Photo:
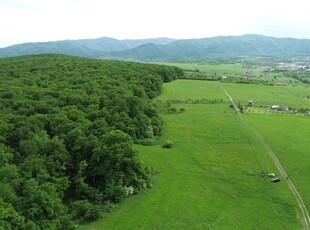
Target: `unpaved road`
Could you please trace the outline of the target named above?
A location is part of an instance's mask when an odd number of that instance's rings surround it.
[[[295,197],[298,204],[302,213],[302,220],[304,227],[304,229],[309,230],[310,224],[310,219],[308,211],[304,202],[302,198],[296,188],[292,182],[289,178],[288,175],[278,159],[275,154],[266,141],[256,130],[256,134],[261,143],[263,144],[269,155],[273,160],[279,171],[281,175],[286,181],[290,189]]]
[[[222,88],[227,96],[228,96],[229,100],[231,104],[234,108],[238,115],[239,113],[240,115],[240,111],[234,102],[233,98],[231,96],[227,91],[221,83]]]
[[[302,222],[305,230],[309,230],[310,228],[310,220],[309,213],[305,204],[302,198],[296,188],[292,182],[289,178],[288,175],[283,167],[275,154],[261,134],[256,130],[255,131],[257,137],[265,148],[271,158],[278,169],[281,175],[288,185],[289,188],[292,192],[300,208],[302,215]],[[232,97],[231,96],[227,91],[221,83],[221,85],[225,93],[228,97],[230,102],[234,108],[238,115],[240,112],[238,108],[235,104]]]

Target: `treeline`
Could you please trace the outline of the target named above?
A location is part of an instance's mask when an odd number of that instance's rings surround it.
[[[160,94],[163,82],[168,82],[183,75],[183,70],[174,67],[128,62],[94,60],[60,55],[34,55],[12,58],[0,59],[0,168],[0,229],[72,229],[72,220],[89,221],[97,219],[115,203],[150,186],[149,169],[138,160],[137,153],[132,146],[133,142],[152,138],[161,134],[162,122],[155,108],[149,100]]]
[[[255,78],[247,78],[240,76],[229,76],[225,78],[222,77],[224,76],[213,75],[209,75],[202,73],[191,74],[187,72],[182,78],[182,79],[199,80],[215,81],[219,81],[225,83],[230,83],[249,84],[254,84],[267,85],[271,86],[275,84],[272,81],[259,79]]]
[[[300,81],[301,82],[306,84],[310,84],[310,71],[301,70],[297,71],[288,70],[284,71],[283,70],[283,75],[287,77],[290,77]]]

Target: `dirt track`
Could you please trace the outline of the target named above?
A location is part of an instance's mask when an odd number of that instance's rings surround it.
[[[265,148],[271,158],[278,169],[281,175],[286,182],[287,182],[288,186],[292,192],[300,208],[302,215],[302,222],[305,230],[309,230],[310,228],[310,219],[308,211],[306,206],[302,198],[294,185],[290,179],[289,179],[288,175],[283,167],[275,154],[261,134],[256,130],[255,131],[257,137]],[[221,85],[225,93],[228,97],[230,102],[233,106],[238,115],[239,114],[241,113],[235,104],[232,97],[231,96],[227,91],[221,83]]]
[[[286,181],[290,189],[295,197],[298,204],[301,210],[302,214],[304,229],[309,230],[310,224],[310,219],[308,211],[304,202],[303,201],[303,200],[296,188],[292,182],[289,178],[288,175],[278,159],[275,154],[262,136],[256,131],[256,134],[258,138],[264,146],[270,156],[273,160],[279,171],[281,175]]]

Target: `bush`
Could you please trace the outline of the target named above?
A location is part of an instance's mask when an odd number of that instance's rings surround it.
[[[94,205],[89,202],[86,200],[78,200],[80,201],[76,201],[72,204],[73,216],[76,219],[80,219],[84,222],[88,222],[96,220],[100,218],[102,218],[101,217],[103,213],[103,208],[99,205]]]
[[[156,144],[155,140],[153,139],[139,139],[141,140],[137,140],[136,143],[139,144],[146,146],[152,146]]]
[[[125,189],[124,187],[125,191],[126,196],[125,194],[126,198],[127,197],[134,194],[134,188],[132,186],[126,187],[125,185]]]
[[[164,148],[171,148],[175,145],[174,144],[172,141],[168,140],[161,146]]]
[[[177,111],[178,110],[174,107],[172,107],[168,109],[168,113],[176,113]]]

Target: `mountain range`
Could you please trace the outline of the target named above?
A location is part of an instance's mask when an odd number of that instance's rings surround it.
[[[111,52],[116,52],[125,50],[129,50],[138,46],[149,43],[149,44],[164,45],[176,41],[175,39],[165,38],[143,39],[132,40],[128,39],[124,40],[118,40],[113,38],[105,37],[94,39],[68,40],[45,42],[41,42],[27,43],[19,44],[3,48],[0,48],[0,58],[6,57],[10,57],[23,55],[40,54],[52,53],[53,54],[63,54],[76,56],[96,58],[101,56],[106,55]]]
[[[240,36],[222,36],[198,39],[183,39],[179,40],[167,38],[141,39],[135,40],[119,40],[112,38],[105,37],[96,39],[69,40],[50,42],[27,43],[15,45],[0,49],[0,57],[7,57],[31,54],[56,53],[95,58],[113,59],[143,61],[161,61],[184,60],[190,60],[212,58],[249,57],[283,57],[310,56],[310,39],[280,38],[249,34]]]

